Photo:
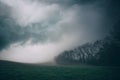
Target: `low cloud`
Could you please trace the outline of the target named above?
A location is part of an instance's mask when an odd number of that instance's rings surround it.
[[[0,48],[1,50],[0,55],[0,59],[4,60],[8,60],[22,62],[31,63],[42,62],[53,61],[55,56],[56,56],[65,50],[68,50],[83,44],[87,42],[93,42],[99,39],[101,39],[108,35],[108,31],[109,31],[106,27],[106,17],[104,12],[104,8],[100,7],[96,1],[89,1],[83,2],[85,1],[81,0],[81,2],[77,3],[72,0],[68,1],[69,0],[66,0],[66,2],[62,0],[60,2],[57,0],[50,0],[52,1],[44,0],[46,1],[40,0],[0,0],[0,4],[4,5],[2,6],[1,6],[0,10],[3,10],[1,11],[7,15],[0,14],[0,39],[1,37],[0,44]],[[3,9],[6,8],[6,11]],[[63,3],[65,4],[60,4]]]

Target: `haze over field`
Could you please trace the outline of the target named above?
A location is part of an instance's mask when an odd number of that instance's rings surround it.
[[[6,60],[25,63],[41,63],[54,61],[54,58],[61,53],[66,50],[69,50],[88,42],[94,42],[94,41],[102,39],[109,35],[109,30],[111,29],[110,25],[112,25],[113,20],[110,20],[109,14],[108,16],[106,11],[106,9],[109,4],[109,0],[100,0],[102,1],[96,0],[86,0],[88,1],[80,0],[29,0],[0,0],[0,60]]]

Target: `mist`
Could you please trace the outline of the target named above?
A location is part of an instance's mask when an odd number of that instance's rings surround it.
[[[50,62],[54,62],[54,58],[62,52],[66,50],[69,50],[88,42],[92,42],[105,38],[108,34],[109,30],[106,24],[107,24],[107,17],[104,11],[104,7],[102,6],[103,7],[100,6],[101,2],[97,1],[92,2],[80,2],[81,4],[74,2],[71,0],[60,0],[62,1],[56,0],[5,0],[0,0],[0,4],[4,6],[0,6],[0,10],[2,10],[2,14],[0,14],[0,18],[1,17],[5,16],[4,20],[1,20],[7,22],[0,26],[2,27],[4,24],[6,27],[0,29],[2,34],[1,34],[3,41],[0,41],[2,45],[0,47],[0,59],[3,60],[13,61],[17,62],[28,63],[39,63]],[[3,9],[5,8],[6,10]]]

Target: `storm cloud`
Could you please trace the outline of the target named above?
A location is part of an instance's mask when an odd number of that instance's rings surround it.
[[[107,15],[107,13],[112,13],[110,12],[118,13],[116,12],[111,10],[110,6],[112,1],[104,0],[99,1],[97,0],[0,0],[0,51],[1,49],[0,55],[0,59],[5,60],[9,60],[14,61],[31,63],[42,62],[46,62],[54,59],[55,55],[56,56],[65,50],[68,50],[83,44],[87,42],[93,42],[97,40],[105,38],[108,34],[110,27],[111,23],[115,17],[108,17],[112,15]]]

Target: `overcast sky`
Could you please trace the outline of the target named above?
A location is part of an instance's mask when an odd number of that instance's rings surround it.
[[[41,63],[51,61],[53,61],[55,56],[66,50],[69,50],[88,42],[92,42],[105,38],[108,34],[110,27],[112,24],[111,22],[115,23],[114,22],[117,15],[118,17],[117,10],[117,5],[114,10],[114,4],[110,4],[113,3],[112,0],[0,0],[0,59],[2,60],[6,60],[19,62],[30,63]]]

